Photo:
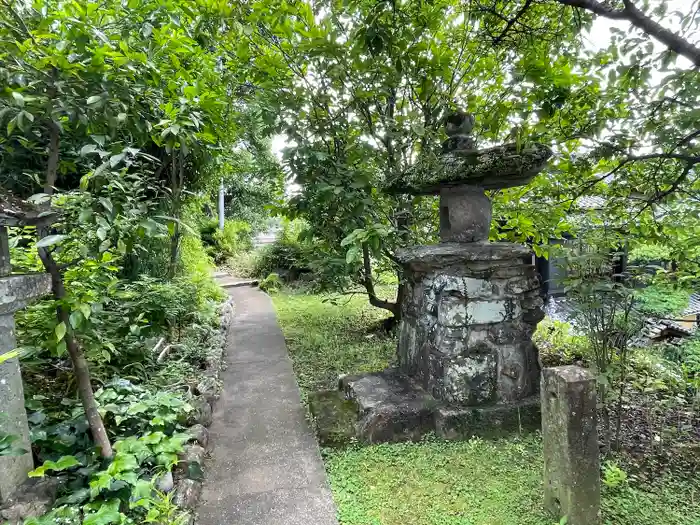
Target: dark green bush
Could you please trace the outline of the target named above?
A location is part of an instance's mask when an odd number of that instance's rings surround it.
[[[233,220],[226,220],[222,231],[218,227],[218,221],[212,220],[204,223],[200,228],[200,236],[208,254],[212,257],[217,264],[221,264],[229,258],[239,253],[252,249],[253,230],[251,225],[245,221]]]

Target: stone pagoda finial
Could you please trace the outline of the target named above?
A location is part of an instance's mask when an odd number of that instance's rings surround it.
[[[473,129],[475,122],[475,115],[460,111],[456,111],[449,114],[445,120],[445,131],[449,138],[442,144],[442,152],[445,153],[453,151],[474,151],[476,148],[476,141],[472,134]]]

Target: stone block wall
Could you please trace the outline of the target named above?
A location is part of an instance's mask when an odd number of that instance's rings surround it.
[[[453,243],[414,248],[401,253],[406,287],[397,353],[401,371],[412,377],[437,399],[461,405],[475,406],[485,404],[515,402],[537,393],[539,381],[539,369],[536,351],[531,339],[537,323],[542,319],[539,279],[530,260],[530,250],[519,245],[486,242],[482,243]]]

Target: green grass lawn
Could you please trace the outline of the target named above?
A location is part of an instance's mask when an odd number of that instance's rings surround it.
[[[323,450],[326,466],[342,525],[555,525],[555,520],[542,512],[542,453],[539,436],[513,437],[496,441],[477,440],[457,442],[429,440],[419,443],[388,444]],[[274,301],[303,394],[320,389],[336,388],[337,374],[381,370],[394,358],[395,340],[373,330],[387,314],[368,305],[364,297],[340,298],[336,305],[321,296],[281,293],[274,296]],[[643,490],[632,483],[604,490],[603,511],[605,525],[700,525],[700,480],[665,477]]]

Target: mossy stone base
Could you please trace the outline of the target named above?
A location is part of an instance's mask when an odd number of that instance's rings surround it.
[[[345,445],[356,437],[356,425],[358,421],[358,407],[355,401],[346,399],[344,393],[337,390],[330,390],[316,392],[309,395],[308,400],[310,411],[315,421],[317,434],[319,441],[322,445],[331,447]]]
[[[477,407],[466,407],[444,406],[435,411],[435,426],[436,434],[445,439],[467,439],[473,436],[495,438],[513,432],[529,432],[541,429],[541,413],[539,396],[533,396],[517,403]]]

